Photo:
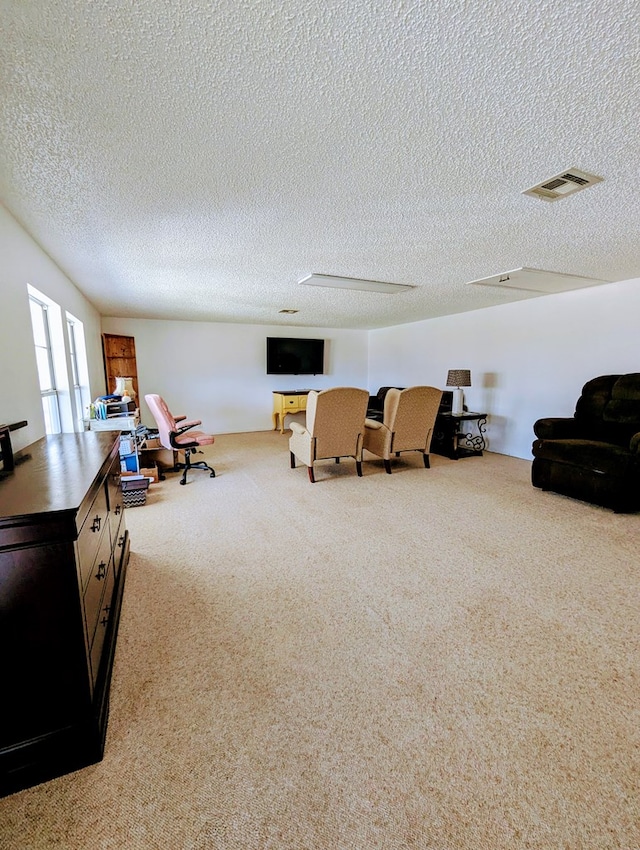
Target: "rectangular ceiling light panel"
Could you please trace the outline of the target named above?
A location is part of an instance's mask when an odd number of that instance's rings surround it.
[[[311,274],[300,280],[299,284],[305,285],[352,290],[368,291],[386,293],[395,293],[409,289],[416,288],[412,285],[391,283],[387,282],[346,277],[323,274]]]
[[[468,285],[476,285],[517,290],[540,295],[557,293],[607,283],[611,281],[563,273],[553,272],[532,268],[522,267],[499,274],[469,282]]]

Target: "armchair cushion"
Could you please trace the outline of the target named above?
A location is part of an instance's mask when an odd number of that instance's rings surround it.
[[[610,444],[599,441],[575,439],[565,440],[545,440],[534,443],[534,455],[538,458],[543,458],[548,461],[580,467],[591,470],[595,473],[622,476],[633,470],[636,465],[636,458],[630,451],[614,444]]]
[[[534,434],[541,439],[570,439],[580,437],[580,429],[578,421],[574,418],[544,418],[538,420],[534,425]]]

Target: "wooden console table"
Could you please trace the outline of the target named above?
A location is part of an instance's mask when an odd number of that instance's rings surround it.
[[[487,414],[467,411],[461,413],[442,412],[437,415],[431,447],[431,451],[448,457],[455,460],[465,457],[482,455],[486,445],[484,437]],[[476,433],[469,431],[466,423],[475,423],[477,429]]]
[[[286,414],[293,414],[306,411],[307,401],[307,397],[311,390],[304,390],[280,391],[273,391],[273,411],[272,415],[273,423],[273,429],[277,430],[279,421],[280,429],[280,433],[284,434],[284,422]]]

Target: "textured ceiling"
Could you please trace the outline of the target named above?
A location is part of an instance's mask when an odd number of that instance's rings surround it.
[[[213,0],[136,0],[132,2],[61,0],[0,0],[0,200],[104,315],[356,328],[372,328],[475,309],[527,297],[532,293],[466,286],[466,282],[523,266],[610,280],[640,276],[640,132],[640,33],[637,0]],[[605,182],[551,204],[522,195],[522,191],[572,166],[603,176]],[[394,295],[299,286],[297,281],[313,272],[413,284],[417,288]],[[282,308],[300,310],[296,315],[279,315]]]

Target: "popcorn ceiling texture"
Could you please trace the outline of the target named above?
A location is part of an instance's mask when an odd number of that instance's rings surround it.
[[[637,108],[640,88],[637,4],[631,0],[412,2],[381,0],[238,0],[118,3],[57,0],[23,3],[4,0],[0,6],[0,199],[104,315],[371,328],[475,309],[529,296],[523,293],[465,287],[465,282],[523,265],[618,281],[640,275]],[[523,196],[521,191],[573,165],[605,177],[605,182],[553,205]],[[297,281],[312,271],[414,284],[418,289],[393,296],[299,287]],[[299,309],[294,319],[277,314],[282,307]]]

